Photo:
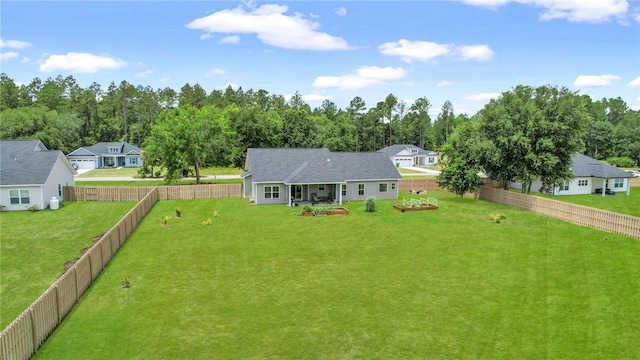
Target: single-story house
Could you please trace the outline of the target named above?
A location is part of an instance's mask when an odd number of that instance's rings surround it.
[[[570,169],[574,175],[573,179],[564,182],[553,189],[552,194],[557,195],[596,194],[609,195],[614,195],[617,193],[625,193],[629,196],[630,188],[630,181],[633,177],[633,175],[623,170],[617,168],[606,163],[592,158],[582,154],[577,153],[572,156],[572,163]],[[539,180],[533,183],[531,187],[531,191],[539,191],[542,185],[541,181]],[[511,187],[517,188],[521,188],[520,183],[514,182]]]
[[[67,157],[71,163],[79,169],[94,169],[104,167],[142,167],[142,153],[141,149],[125,142],[100,142],[91,146],[81,147],[68,154]]]
[[[281,204],[296,205],[302,202],[324,202],[341,204],[345,201],[364,200],[371,196],[380,199],[398,199],[398,182],[402,177],[384,153],[376,152],[332,152],[327,149],[294,149],[248,148],[242,177],[244,181],[244,197],[257,204]]]
[[[435,152],[430,150],[426,150],[414,145],[404,144],[398,144],[394,145],[391,145],[379,150],[381,152],[388,156],[396,167],[410,167],[418,165],[428,165],[428,166],[437,164],[438,160],[438,154]]]
[[[49,207],[53,198],[59,202],[64,201],[62,186],[73,186],[76,172],[61,150],[48,150],[40,140],[0,140],[0,202],[3,211],[26,210],[35,205],[39,210]]]

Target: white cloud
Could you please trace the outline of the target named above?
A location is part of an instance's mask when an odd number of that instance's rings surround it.
[[[565,19],[571,22],[578,22],[599,23],[611,21],[613,19],[623,20],[627,13],[629,5],[627,0],[462,0],[463,2],[471,5],[480,6],[496,9],[501,6],[511,2],[542,8],[543,10],[539,18],[543,21],[547,21],[557,19]]]
[[[31,46],[32,44],[28,42],[15,40],[7,40],[0,37],[0,47],[5,47],[17,49],[22,49]]]
[[[117,69],[126,66],[126,62],[108,56],[85,53],[71,52],[64,55],[50,55],[39,67],[40,71],[45,72],[52,72],[61,70],[65,71],[81,73],[94,73],[101,70]]]
[[[28,63],[32,60],[31,59],[27,57],[23,57],[21,60],[21,63]]]
[[[266,4],[246,12],[242,6],[232,9],[225,9],[194,20],[187,24],[186,27],[193,30],[200,30],[210,33],[235,34],[254,34],[265,44],[286,49],[323,50],[346,50],[351,48],[344,39],[318,31],[320,24],[307,19],[302,14],[286,15],[289,7],[282,5]]]
[[[640,85],[640,77],[638,77],[636,78],[627,84],[627,86],[632,87],[639,87]]]
[[[502,95],[499,93],[477,93],[479,94],[474,94],[463,96],[462,98],[466,100],[475,101],[488,101],[499,97]]]
[[[492,59],[495,53],[486,45],[462,45],[456,47],[455,52],[457,55],[458,60],[465,61],[475,60],[478,61],[488,61]]]
[[[423,41],[410,41],[405,39],[401,39],[396,42],[390,42],[384,43],[377,48],[383,55],[394,56],[400,56],[402,60],[408,63],[415,61],[425,62],[443,55],[449,54],[452,50],[453,46],[449,44],[438,44],[433,42]]]
[[[574,82],[574,86],[579,87],[595,87],[606,86],[611,85],[612,82],[620,79],[620,76],[608,74],[606,75],[580,75],[576,78]]]
[[[445,80],[438,82],[436,85],[436,87],[440,88],[443,87],[447,87],[451,85],[452,84],[451,82],[447,80]]]
[[[168,82],[170,79],[170,77],[163,77],[159,79],[159,82],[164,83]]]
[[[342,7],[337,7],[339,8],[335,8],[334,11],[335,15],[341,16],[345,16],[347,15],[347,11],[346,8]]]
[[[0,53],[0,61],[8,60],[12,59],[17,58],[19,54],[16,52],[4,52]]]
[[[387,82],[388,81],[394,81],[403,79],[407,74],[406,70],[402,68],[367,66],[361,66],[355,73],[339,76],[317,76],[312,85],[318,88],[336,88],[354,91],[370,86]]]
[[[322,102],[331,98],[331,97],[325,95],[317,94],[305,94],[307,95],[303,95],[302,97],[305,102]]]
[[[227,74],[226,73],[226,70],[218,68],[213,68],[208,71],[205,76],[208,77]]]
[[[146,70],[135,75],[137,77],[144,77],[153,73],[153,70],[149,70],[151,69],[147,70]]]
[[[202,40],[205,40],[211,38],[212,36],[212,34],[210,33],[205,33],[200,36],[201,41]]]
[[[240,37],[236,35],[231,35],[233,36],[227,36],[221,39],[220,42],[220,43],[231,44],[237,44],[241,41]]]
[[[399,56],[405,63],[411,63],[414,61],[427,62],[441,56],[452,56],[458,60],[463,61],[490,61],[493,57],[494,53],[488,45],[464,45],[442,44],[426,41],[412,41],[405,39],[401,39],[395,42],[390,42],[384,43],[377,48],[381,54],[391,56]]]

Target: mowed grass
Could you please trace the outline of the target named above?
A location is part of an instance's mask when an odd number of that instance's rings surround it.
[[[132,177],[137,178],[139,177],[138,172],[139,168],[135,167],[127,167],[125,168],[105,168],[95,169],[78,176],[80,178],[110,177]],[[201,169],[201,176],[218,175],[238,175],[242,174],[242,169],[229,167],[212,167]],[[154,169],[154,171],[159,171],[159,169]]]
[[[107,187],[112,186],[130,187],[145,186],[165,186],[164,180],[107,180],[103,181],[101,180],[81,181],[75,180],[75,186],[81,186],[92,187],[103,186]],[[201,184],[225,184],[242,183],[242,179],[238,178],[236,179],[211,179],[201,180]],[[183,179],[175,186],[186,185],[196,185],[196,179]]]
[[[624,193],[619,193],[613,196],[603,196],[600,194],[578,195],[555,196],[535,193],[537,195],[552,199],[596,208],[624,214],[640,217],[640,187],[632,187],[628,196]]]
[[[350,215],[310,217],[292,215],[297,209],[279,205],[256,206],[239,199],[160,201],[152,210],[73,311],[38,352],[35,359],[207,359],[211,358],[364,359],[452,358],[461,359],[628,359],[640,357],[639,324],[635,315],[640,307],[640,248],[637,240],[577,226],[509,207],[432,190],[428,195],[439,199],[440,210],[400,213],[391,208],[393,201],[378,201],[378,213],[364,213],[362,202],[349,203]],[[170,226],[161,225],[160,217],[173,214],[178,207],[184,216],[170,219]],[[498,225],[487,220],[490,213],[505,214],[508,219]],[[120,287],[126,277],[133,285],[126,291]],[[211,217],[211,227],[201,224]]]
[[[136,202],[111,202],[107,203],[87,202],[64,202],[59,210],[43,210],[35,212],[22,211],[12,212],[0,212],[0,328],[4,328],[16,318],[52,284],[63,273],[65,262],[81,257],[81,249],[92,245],[91,239],[107,231],[134,206]]]

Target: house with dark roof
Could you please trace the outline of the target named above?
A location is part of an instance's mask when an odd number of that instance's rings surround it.
[[[40,140],[0,140],[0,202],[3,211],[25,210],[34,205],[40,210],[49,207],[53,198],[59,202],[64,201],[62,186],[73,186],[76,172],[61,150],[48,150]]]
[[[398,182],[401,176],[386,154],[379,152],[332,152],[327,149],[300,149],[248,148],[242,177],[244,182],[244,197],[257,204],[282,204],[295,205],[301,202],[321,203],[320,202],[341,204],[345,201],[364,200],[371,196],[380,199],[398,199]]]
[[[560,184],[553,189],[552,194],[557,195],[599,194],[606,195],[614,195],[618,193],[626,193],[628,196],[631,188],[630,181],[633,177],[632,174],[603,162],[582,154],[577,153],[572,156],[572,161],[570,169],[573,173],[573,178]],[[541,180],[536,180],[531,187],[531,191],[538,191],[542,185]],[[518,182],[511,184],[515,188],[522,188]]]
[[[142,153],[141,149],[125,142],[100,142],[91,146],[80,147],[66,156],[72,164],[78,169],[93,169],[105,167],[138,167],[142,166]]]
[[[438,160],[438,154],[435,152],[430,150],[426,150],[414,145],[406,144],[394,144],[396,145],[391,145],[379,150],[381,152],[387,155],[395,166],[398,167],[428,166],[437,164]]]

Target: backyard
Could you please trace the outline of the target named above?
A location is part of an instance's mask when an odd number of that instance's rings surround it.
[[[36,359],[191,358],[567,358],[640,358],[635,313],[640,306],[640,251],[637,240],[573,225],[513,208],[432,190],[428,196],[438,198],[439,210],[401,213],[392,209],[393,201],[379,201],[376,212],[366,213],[362,202],[344,204],[352,212],[348,215],[306,217],[295,215],[300,209],[280,205],[254,206],[241,199],[162,201],[156,205],[76,307],[36,355]],[[507,216],[500,224],[489,220],[489,215],[498,213]],[[125,277],[133,285],[125,290],[121,285]],[[165,226],[160,219],[172,215]],[[177,207],[183,216],[174,217]]]
[[[81,257],[81,249],[92,245],[92,238],[105,232],[115,224],[134,206],[136,202],[111,202],[107,203],[87,202],[66,202],[58,211],[46,210],[34,212],[0,212],[0,291],[0,328],[4,328],[29,306],[35,300],[63,273],[65,262]]]
[[[626,193],[620,193],[613,196],[603,196],[599,194],[575,195],[557,196],[536,193],[532,193],[532,195],[537,195],[556,200],[587,206],[634,216],[640,217],[640,187],[631,187],[630,193],[627,197]]]

